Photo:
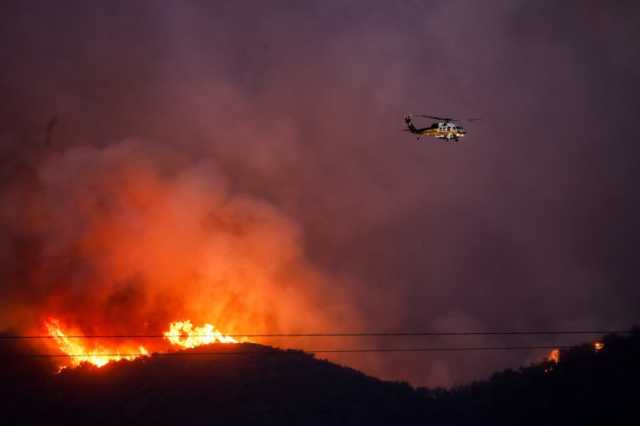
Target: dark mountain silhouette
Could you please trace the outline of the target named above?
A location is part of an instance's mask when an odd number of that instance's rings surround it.
[[[637,409],[640,398],[638,391],[640,384],[640,329],[634,328],[629,336],[608,335],[603,338],[604,348],[597,352],[592,343],[561,351],[558,364],[547,361],[517,370],[507,370],[494,374],[490,380],[475,383],[445,392],[422,391],[426,395],[440,404],[439,409],[451,416],[446,424],[477,425],[635,425],[640,424],[640,416]]]
[[[497,373],[489,380],[449,390],[414,388],[404,383],[385,382],[297,351],[286,351],[253,344],[231,345],[213,345],[184,352],[185,356],[155,356],[130,362],[112,363],[100,369],[86,366],[51,375],[52,359],[21,357],[28,349],[4,340],[0,369],[0,406],[4,425],[362,425],[530,425],[639,424],[635,409],[638,401],[640,333],[636,330],[629,336],[605,336],[603,350],[596,352],[590,343],[561,352],[559,364],[544,362],[524,368]],[[238,355],[241,350],[250,353]]]

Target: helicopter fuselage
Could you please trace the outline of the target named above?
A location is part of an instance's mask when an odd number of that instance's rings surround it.
[[[439,122],[434,122],[430,127],[420,128],[416,128],[412,123],[408,122],[408,130],[412,133],[418,135],[418,138],[425,136],[432,137],[449,141],[456,141],[460,138],[464,137],[467,131],[461,126],[459,126],[452,122],[441,121]]]

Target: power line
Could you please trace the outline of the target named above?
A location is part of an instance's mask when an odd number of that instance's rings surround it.
[[[473,331],[451,332],[345,332],[323,333],[267,333],[225,334],[226,337],[240,338],[245,337],[249,338],[302,337],[451,337],[474,336],[522,336],[543,335],[547,336],[556,335],[595,335],[618,334],[629,334],[630,330],[548,330],[544,331]],[[176,337],[211,337],[211,334],[146,334],[136,335],[65,335],[64,338],[101,339],[123,339],[138,338],[142,339]],[[49,339],[61,337],[49,335],[0,335],[0,340],[39,339]]]
[[[536,345],[534,346],[483,346],[461,347],[429,347],[407,348],[402,347],[396,348],[363,348],[306,350],[296,349],[292,349],[285,351],[276,349],[235,351],[225,351],[207,352],[199,351],[157,352],[150,355],[145,355],[138,353],[118,353],[96,354],[18,354],[15,356],[42,358],[62,358],[66,357],[75,358],[120,358],[135,357],[140,358],[152,356],[169,356],[173,357],[186,356],[214,356],[259,354],[266,355],[275,353],[284,354],[292,352],[300,352],[317,354],[320,353],[391,353],[395,352],[399,353],[416,352],[459,352],[482,351],[504,351],[527,350],[544,350],[567,349],[572,346],[566,346]]]

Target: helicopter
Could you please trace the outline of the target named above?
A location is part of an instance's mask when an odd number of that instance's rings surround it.
[[[464,128],[456,123],[462,121],[477,121],[479,118],[472,118],[464,120],[459,120],[451,118],[440,117],[428,115],[416,114],[414,116],[428,118],[435,120],[430,127],[418,128],[413,124],[413,118],[414,114],[409,114],[404,118],[408,128],[403,130],[417,135],[417,141],[423,136],[428,136],[443,140],[447,142],[459,142],[459,139],[465,136],[467,132]]]

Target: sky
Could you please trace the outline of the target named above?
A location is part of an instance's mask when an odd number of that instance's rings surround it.
[[[216,323],[226,331],[434,331],[574,329],[625,329],[640,321],[636,250],[640,237],[636,123],[639,118],[640,8],[635,1],[355,1],[194,1],[24,2],[9,0],[0,7],[0,295],[7,307],[0,316],[0,328],[33,332],[47,315],[59,316],[85,331],[152,331],[177,315]],[[429,386],[448,386],[488,376],[493,370],[530,363],[545,354],[528,353],[346,354],[331,359],[381,377]],[[538,344],[566,343],[560,338],[395,339],[269,342],[305,348]],[[416,139],[401,131],[408,112],[473,118],[463,145]],[[54,115],[58,120],[48,141],[45,128]]]

